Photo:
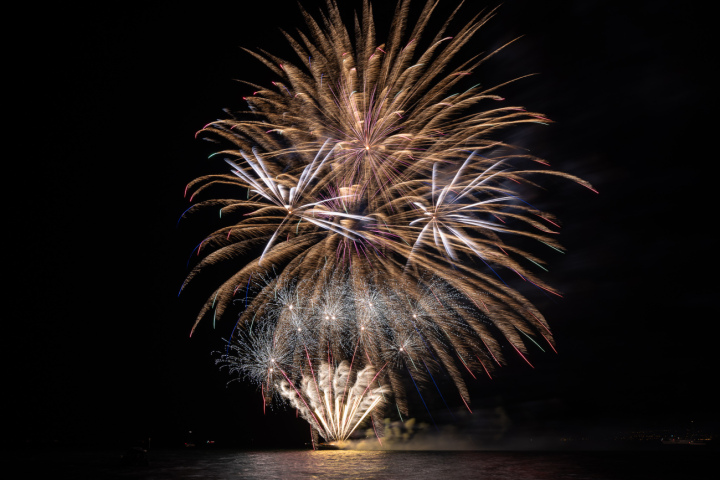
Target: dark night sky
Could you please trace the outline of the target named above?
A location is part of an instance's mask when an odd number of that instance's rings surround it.
[[[26,29],[36,40],[15,49],[24,67],[13,69],[22,85],[10,93],[22,107],[15,157],[8,160],[21,170],[5,181],[22,185],[4,204],[10,215],[10,293],[6,299],[6,366],[11,407],[9,439],[119,442],[147,434],[172,442],[191,429],[219,438],[270,438],[268,432],[287,432],[288,442],[306,442],[307,428],[289,412],[263,415],[259,393],[237,383],[225,388],[226,375],[217,372],[210,354],[230,332],[231,322],[203,326],[193,339],[187,338],[201,297],[176,297],[199,232],[175,222],[188,205],[182,194],[187,181],[222,167],[207,158],[213,145],[194,139],[194,133],[209,121],[223,116],[222,108],[241,108],[246,89],[233,78],[268,84],[273,75],[237,47],[262,48],[290,57],[279,29],[302,25],[295,2],[220,1],[179,8],[174,1],[136,7],[104,3],[85,8],[62,5],[43,12]],[[467,52],[489,49],[520,34],[525,36],[477,74],[490,85],[528,73],[541,73],[501,92],[509,101],[546,114],[556,122],[521,139],[558,169],[589,179],[601,194],[561,183],[544,200],[565,226],[561,238],[569,253],[546,257],[552,269],[546,279],[566,294],[557,303],[535,298],[554,329],[560,354],[534,354],[535,369],[514,361],[491,381],[480,380],[472,386],[476,408],[481,412],[502,404],[516,425],[548,432],[695,421],[718,428],[714,323],[720,318],[714,298],[718,261],[711,232],[714,158],[711,113],[716,107],[711,78],[710,27],[705,13],[690,3],[508,0]],[[386,28],[392,8],[375,6],[380,25]],[[313,13],[320,0],[303,3]],[[465,12],[474,13],[480,6],[466,5]],[[456,2],[441,2],[445,12]]]

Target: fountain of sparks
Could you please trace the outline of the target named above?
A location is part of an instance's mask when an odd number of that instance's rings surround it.
[[[339,443],[346,441],[357,428],[363,423],[376,407],[381,406],[385,400],[383,386],[373,386],[378,375],[370,365],[356,373],[352,371],[351,365],[344,361],[335,367],[327,363],[321,364],[316,373],[302,377],[299,389],[287,376],[279,385],[280,393],[300,414],[326,442]]]

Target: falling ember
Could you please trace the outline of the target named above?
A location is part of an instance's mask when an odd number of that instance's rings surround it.
[[[201,259],[187,276],[181,291],[204,271],[221,264],[234,266],[233,273],[210,293],[191,331],[207,316],[219,321],[235,315],[233,333],[218,363],[259,386],[266,406],[276,402],[291,405],[325,441],[345,441],[359,426],[370,423],[380,439],[381,413],[386,405],[394,404],[400,416],[409,413],[405,389],[435,384],[435,374],[450,380],[456,389],[454,401],[470,410],[467,382],[503,361],[502,342],[513,347],[505,349],[530,364],[526,346],[543,348],[533,338],[542,338],[556,349],[544,316],[509,282],[562,296],[540,278],[548,271],[527,241],[562,252],[553,227],[560,227],[553,216],[522,199],[523,194],[548,176],[563,177],[593,190],[591,185],[576,177],[550,169],[549,164],[498,138],[505,128],[550,122],[544,115],[502,103],[495,86],[485,89],[465,85],[488,57],[481,55],[463,63],[456,57],[495,11],[466,23],[454,37],[441,32],[427,32],[436,2],[429,0],[416,18],[410,18],[409,0],[401,0],[386,42],[377,42],[371,7],[366,3],[352,33],[344,25],[336,0],[329,0],[321,23],[306,17],[310,32],[290,42],[301,61],[297,66],[264,53],[252,53],[280,78],[245,98],[250,110],[207,124],[198,134],[222,139],[230,145],[220,152],[229,168],[228,174],[203,176],[189,183],[185,193],[201,200],[183,213],[181,219],[203,208],[220,209],[223,226],[205,238],[196,249]],[[213,192],[233,190],[238,193],[231,198],[213,198]]]

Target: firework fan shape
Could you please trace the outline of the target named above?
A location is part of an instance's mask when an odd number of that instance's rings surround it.
[[[548,123],[545,117],[505,103],[492,89],[466,85],[469,76],[495,52],[460,62],[456,57],[494,12],[474,17],[451,36],[445,33],[455,13],[434,36],[425,32],[437,3],[428,0],[414,23],[409,21],[410,1],[400,0],[386,42],[377,42],[371,7],[366,0],[351,32],[344,25],[335,0],[330,0],[318,21],[302,10],[308,33],[284,34],[298,59],[293,63],[264,52],[250,52],[279,78],[268,88],[251,84],[254,94],[245,98],[249,110],[206,125],[199,134],[230,145],[219,153],[230,167],[230,174],[199,177],[186,187],[191,199],[208,198],[216,185],[237,189],[236,198],[200,200],[182,216],[203,208],[219,208],[225,226],[209,235],[196,249],[202,258],[187,276],[183,289],[207,268],[219,264],[235,265],[234,272],[209,297],[192,329],[205,317],[221,318],[237,302],[243,307],[221,363],[261,386],[265,400],[283,399],[295,406],[325,440],[345,438],[367,417],[377,419],[389,405],[407,415],[406,389],[436,384],[435,376],[451,377],[465,406],[471,403],[463,375],[487,372],[503,362],[499,340],[507,342],[525,359],[527,342],[555,344],[543,315],[503,279],[508,273],[552,294],[558,293],[534,274],[544,261],[517,245],[530,238],[560,251],[554,218],[520,199],[518,186],[535,188],[544,175],[562,176],[591,189],[586,181],[550,169],[546,162],[498,140],[498,131],[524,123]]]

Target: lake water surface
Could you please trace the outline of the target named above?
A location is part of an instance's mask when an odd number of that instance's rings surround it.
[[[181,450],[160,450],[149,453],[149,466],[121,466],[119,452],[25,452],[29,472],[38,468],[50,478],[163,480],[168,479],[353,479],[361,480],[382,479],[426,479],[459,480],[469,479],[494,480],[641,480],[718,478],[717,452],[698,451],[606,452],[499,452],[485,451],[326,451],[293,450],[287,451]]]

